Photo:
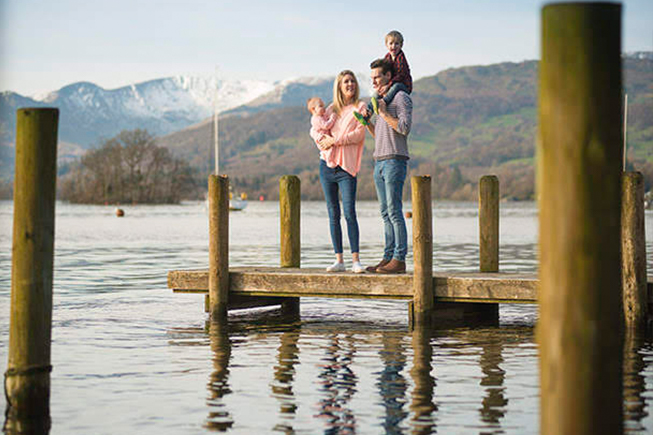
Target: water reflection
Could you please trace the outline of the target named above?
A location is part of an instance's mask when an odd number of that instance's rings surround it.
[[[485,396],[482,402],[482,407],[480,411],[482,421],[492,428],[501,429],[500,421],[505,415],[506,406],[508,405],[508,399],[504,397],[505,389],[504,383],[505,377],[505,372],[500,366],[504,361],[502,356],[503,346],[500,342],[492,342],[482,346],[482,351],[480,359],[480,365],[484,376],[481,380],[480,385],[485,387]]]
[[[293,434],[294,430],[292,425],[297,408],[293,391],[293,385],[295,373],[294,367],[298,360],[298,342],[300,334],[300,327],[282,333],[280,337],[280,345],[278,349],[278,362],[274,369],[274,381],[271,386],[272,388],[272,396],[278,399],[280,403],[279,414],[281,422],[274,427],[274,431],[282,432],[288,434]]]
[[[627,432],[637,431],[645,432],[646,428],[642,424],[645,417],[649,415],[646,409],[646,403],[645,399],[646,391],[646,380],[644,374],[648,365],[643,357],[647,350],[650,356],[652,350],[643,337],[637,335],[632,333],[627,333],[624,340],[624,348],[623,371],[624,375],[623,384],[624,416],[624,425]]]
[[[410,371],[410,374],[414,384],[410,405],[410,409],[412,413],[411,426],[411,432],[415,434],[429,434],[436,432],[436,422],[435,413],[438,409],[434,402],[433,397],[434,388],[436,384],[435,379],[431,374],[432,369],[433,347],[431,340],[433,336],[433,330],[420,326],[416,326],[412,332],[411,342],[413,350],[413,366]]]
[[[355,345],[356,341],[351,333],[347,333],[341,338],[340,334],[331,334],[329,338],[330,343],[326,350],[326,355],[323,359],[319,376],[321,386],[320,390],[325,396],[318,404],[320,411],[316,417],[326,420],[324,434],[352,434],[356,432],[356,420],[353,410],[348,406],[351,399],[356,392],[357,377],[351,367],[356,350]]]
[[[270,431],[288,434],[319,431],[328,434],[352,434],[370,429],[368,417],[372,416],[373,426],[382,434],[422,434],[455,432],[462,428],[471,433],[536,432],[537,410],[529,413],[533,421],[515,424],[523,413],[519,407],[525,399],[523,385],[511,385],[513,402],[508,400],[506,381],[518,349],[532,342],[532,327],[464,328],[435,329],[417,328],[411,331],[364,322],[351,323],[343,330],[342,325],[291,321],[279,315],[262,317],[242,316],[226,325],[207,322],[206,328],[212,353],[213,370],[208,378],[208,415],[203,426],[213,431],[230,431],[235,429],[234,416],[243,410],[227,408],[225,397],[231,393],[229,364],[236,341],[255,333],[259,343],[268,342],[270,361],[270,387],[267,394],[277,402],[263,421],[253,422],[239,419],[238,428],[255,433]],[[627,336],[624,348],[624,419],[626,432],[647,432],[647,376],[653,351],[648,339]],[[308,421],[300,411],[301,405],[317,402],[318,412],[310,412]],[[456,419],[451,416],[461,410],[477,410],[477,418]],[[311,374],[309,378],[296,376],[302,360],[307,358],[312,370],[303,365],[301,374]],[[371,407],[360,405],[369,398],[370,404],[379,405],[383,411],[370,413]],[[302,377],[312,385],[320,385],[317,389],[302,385]],[[369,373],[363,368],[376,365],[381,368]],[[536,348],[528,360],[537,363]],[[308,346],[302,355],[300,343],[303,339]],[[172,344],[189,345],[185,340],[173,340]],[[237,364],[231,367],[231,372],[245,367]],[[320,361],[316,371],[312,361]],[[324,343],[313,351],[312,345]],[[364,387],[373,383],[373,391]],[[471,381],[460,385],[462,379]],[[439,379],[433,375],[438,369]]]
[[[217,431],[225,431],[232,427],[234,423],[233,419],[223,402],[223,397],[231,393],[228,381],[229,375],[229,362],[231,354],[231,342],[229,336],[228,322],[207,322],[207,328],[210,340],[210,347],[212,351],[213,371],[210,375],[208,384],[209,398],[206,400],[209,407],[209,414],[205,423],[205,427]]]
[[[387,434],[396,434],[401,433],[400,426],[401,422],[405,419],[408,414],[403,408],[406,402],[407,381],[402,374],[406,363],[406,350],[403,344],[403,339],[405,335],[405,331],[384,331],[382,334],[382,340],[383,346],[379,354],[384,367],[380,374],[377,384],[382,401],[382,405],[385,410],[382,425]]]

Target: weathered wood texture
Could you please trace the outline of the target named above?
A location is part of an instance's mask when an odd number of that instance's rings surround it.
[[[479,184],[479,228],[480,272],[498,272],[499,266],[499,181],[497,176],[491,175],[481,177]]]
[[[411,323],[417,324],[429,323],[434,301],[433,292],[433,244],[432,221],[431,176],[413,176],[411,180],[413,217],[413,254],[414,268],[412,286],[413,284],[413,302]]]
[[[539,242],[540,274],[538,341],[540,345],[540,372],[541,394],[540,430],[542,434],[571,434],[622,433],[622,348],[623,315],[621,291],[620,217],[621,213],[622,113],[621,5],[606,3],[562,3],[545,6],[542,11],[542,56],[539,73],[539,117],[537,149],[537,174],[540,220]]]
[[[209,283],[209,312],[212,320],[220,320],[226,318],[229,284],[229,180],[227,176],[209,175],[209,182]]]
[[[280,212],[280,231],[281,267],[300,267],[301,246],[300,245],[300,195],[301,193],[299,177],[291,175],[284,175],[280,180],[279,200]]]
[[[11,292],[8,362],[5,378],[5,392],[8,400],[6,430],[29,433],[31,428],[38,432],[49,426],[49,408],[50,386],[53,265],[55,229],[55,209],[58,109],[46,108],[17,110],[17,128],[14,191]]]
[[[280,178],[279,191],[280,219],[280,261],[281,267],[288,267],[299,268],[301,259],[301,183],[299,177],[292,175],[286,175]],[[282,305],[282,310],[285,315],[299,315],[300,311],[300,299],[288,297],[283,300]]]
[[[622,258],[623,264],[622,273],[624,314],[626,327],[633,330],[642,331],[646,328],[648,313],[648,307],[646,281],[647,280],[645,234],[644,191],[644,182],[642,174],[638,172],[623,173],[622,184]]]
[[[413,278],[410,274],[404,275],[388,275],[341,273],[335,274],[326,272],[321,269],[255,268],[231,268],[230,273],[230,295],[290,296],[313,297],[382,298],[409,300],[413,299]],[[535,303],[537,299],[537,280],[535,274],[475,273],[433,273],[434,302],[468,302]],[[168,287],[178,292],[203,293],[207,291],[208,283],[208,274],[206,270],[181,270],[168,272]]]

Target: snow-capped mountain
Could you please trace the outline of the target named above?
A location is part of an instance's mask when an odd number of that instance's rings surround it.
[[[82,82],[71,84],[40,98],[30,98],[11,92],[0,93],[0,117],[5,135],[3,142],[12,142],[15,134],[15,110],[21,107],[56,107],[60,108],[59,140],[79,144],[85,147],[96,145],[104,138],[108,138],[125,129],[146,129],[156,135],[177,131],[212,115],[214,102],[219,112],[234,108],[273,90],[276,84],[262,81],[234,80],[230,81],[208,78],[179,76],[154,80],[110,90],[104,89],[92,83]]]
[[[214,109],[214,101],[219,112],[244,113],[258,112],[277,107],[304,105],[307,98],[318,95],[328,103],[332,96],[333,77],[294,78],[276,82],[245,80],[217,80],[213,78],[179,76],[148,81],[108,90],[88,82],[80,82],[69,85],[43,96],[30,98],[11,92],[0,93],[0,145],[14,143],[16,109],[23,107],[56,107],[60,108],[59,141],[79,145],[84,148],[92,147],[124,130],[145,129],[158,136],[181,130],[210,117]],[[369,78],[360,74],[361,95],[366,96],[370,94]]]
[[[60,108],[59,140],[80,145],[85,148],[97,145],[104,139],[111,137],[123,130],[145,129],[156,135],[163,135],[180,130],[197,123],[211,116],[214,109],[214,101],[219,112],[251,113],[282,106],[304,105],[307,98],[317,95],[329,103],[332,95],[333,77],[316,77],[289,79],[274,83],[270,82],[247,80],[218,80],[211,78],[179,76],[149,81],[108,90],[88,82],[80,82],[69,85],[43,96],[30,98],[11,92],[0,93],[0,120],[4,137],[0,138],[1,143],[12,143],[15,135],[15,110],[21,107],[56,107]],[[363,97],[370,94],[369,79],[361,74],[360,81]]]
[[[322,98],[327,105],[332,101],[334,77],[308,77],[287,79],[276,83],[274,89],[243,105],[226,112],[229,113],[250,113],[263,111],[277,107],[298,106],[304,106],[307,99],[316,96]],[[369,75],[358,73],[356,75],[361,90],[360,97],[367,97],[371,95],[371,86]]]

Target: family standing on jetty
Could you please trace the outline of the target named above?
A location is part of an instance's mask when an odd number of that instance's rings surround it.
[[[333,102],[326,109],[322,100],[316,97],[308,99],[307,106],[312,115],[310,134],[320,151],[320,178],[328,210],[331,238],[336,258],[335,262],[325,269],[330,272],[342,272],[346,270],[343,258],[342,229],[340,223],[340,193],[352,255],[352,271],[357,274],[366,272],[387,274],[406,273],[405,259],[407,251],[407,231],[402,209],[403,187],[407,172],[407,162],[409,158],[407,139],[412,123],[412,80],[409,67],[403,51],[403,36],[397,31],[391,31],[384,37],[388,52],[384,58],[375,60],[370,64],[372,85],[375,91],[368,106],[359,99],[359,85],[354,73],[348,69],[340,72],[334,81]],[[374,181],[384,227],[385,239],[384,256],[377,265],[364,268],[360,261],[359,250],[359,229],[356,214],[356,197],[357,175],[360,169],[366,128],[375,139],[374,161]],[[372,114],[377,114],[376,125],[370,121]]]

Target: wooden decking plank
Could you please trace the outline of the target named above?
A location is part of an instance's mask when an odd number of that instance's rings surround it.
[[[230,273],[230,292],[241,295],[262,296],[294,296],[401,299],[408,300],[412,299],[412,275],[388,275],[341,273],[335,274],[326,272],[321,269],[241,268],[231,268]],[[536,301],[537,280],[534,274],[436,273],[434,277],[435,294],[436,300],[447,301],[515,302],[532,303]],[[205,293],[208,287],[208,272],[204,270],[188,270],[186,271],[171,271],[168,275],[168,287],[178,292]]]

